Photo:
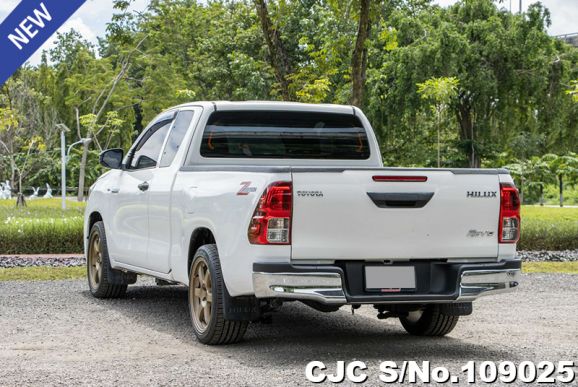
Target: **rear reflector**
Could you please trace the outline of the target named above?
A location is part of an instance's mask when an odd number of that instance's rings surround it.
[[[291,182],[277,182],[272,184],[268,187],[260,198],[250,223],[248,231],[248,238],[251,244],[291,244],[290,236],[292,209],[292,186]]]
[[[520,232],[520,201],[518,191],[514,185],[507,183],[502,183],[500,186],[500,203],[499,238],[499,243],[515,243],[519,240]]]
[[[429,179],[425,176],[373,176],[373,180],[377,182],[425,182]]]

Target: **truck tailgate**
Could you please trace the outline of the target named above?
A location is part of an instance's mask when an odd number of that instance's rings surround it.
[[[498,231],[500,200],[499,195],[499,177],[495,174],[462,174],[447,170],[363,170],[345,170],[293,171],[293,191],[292,260],[349,260],[479,258],[496,258],[498,254]]]

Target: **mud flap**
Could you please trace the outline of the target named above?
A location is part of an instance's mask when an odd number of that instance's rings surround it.
[[[464,316],[472,314],[473,310],[473,306],[472,303],[451,303],[447,304],[440,304],[440,313],[447,316]]]
[[[137,274],[130,272],[125,272],[118,270],[112,269],[108,264],[108,279],[111,284],[120,285],[130,285],[136,283],[137,279]]]
[[[231,297],[225,286],[224,293],[224,317],[226,320],[243,321],[258,321],[261,317],[261,312],[259,300],[255,297],[249,296]]]

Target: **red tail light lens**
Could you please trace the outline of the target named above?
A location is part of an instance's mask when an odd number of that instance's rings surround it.
[[[520,232],[520,205],[521,205],[518,192],[514,185],[507,183],[502,183],[500,186],[500,212],[499,235],[499,243],[515,243],[519,240]]]
[[[291,243],[290,237],[292,208],[292,184],[289,182],[277,182],[270,185],[261,196],[250,223],[248,231],[248,237],[251,244],[262,244],[260,245],[272,244],[287,245]]]

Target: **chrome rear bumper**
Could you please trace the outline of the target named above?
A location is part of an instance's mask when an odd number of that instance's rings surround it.
[[[338,267],[311,266],[309,272],[307,266],[301,266],[295,271],[291,265],[278,266],[272,271],[263,270],[265,265],[254,265],[253,282],[256,298],[275,298],[316,301],[325,304],[363,304],[436,303],[469,302],[483,296],[497,294],[514,290],[519,285],[521,274],[520,261],[514,261],[507,265],[469,264],[455,265],[450,270],[458,270],[457,283],[450,286],[449,291],[437,294],[430,292],[423,294],[397,294],[393,293],[369,294],[351,294],[344,281],[345,273]]]
[[[338,273],[264,273],[253,273],[253,282],[256,298],[286,298],[308,300],[321,302],[327,304],[343,304],[347,303],[343,289],[341,277]]]
[[[507,269],[505,270],[481,270],[463,271],[460,283],[460,294],[457,301],[471,301],[481,296],[497,294],[514,290],[519,284],[521,277],[521,269]]]

